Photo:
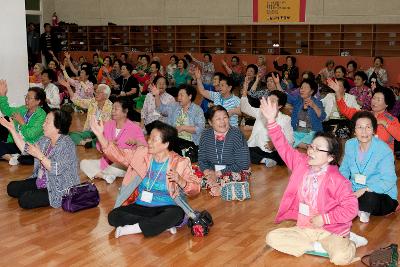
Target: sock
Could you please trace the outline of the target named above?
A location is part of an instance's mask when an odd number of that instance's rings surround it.
[[[173,235],[177,233],[177,231],[176,227],[173,227],[166,230],[168,231]]]
[[[121,226],[117,227],[115,231],[115,237],[118,238],[121,236],[133,234],[142,233],[142,231],[140,228],[138,223],[137,223],[133,225],[129,225]]]

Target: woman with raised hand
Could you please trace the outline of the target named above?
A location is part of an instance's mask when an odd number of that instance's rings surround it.
[[[108,215],[109,224],[116,227],[115,238],[126,235],[142,233],[147,237],[157,235],[169,229],[173,233],[176,225],[180,224],[184,218],[185,213],[193,215],[184,195],[194,196],[200,192],[200,180],[193,174],[189,159],[180,156],[171,150],[177,138],[177,130],[171,126],[161,122],[155,123],[148,140],[148,147],[142,145],[132,149],[121,149],[104,137],[104,126],[102,121],[99,122],[92,116],[91,127],[97,137],[105,155],[112,161],[125,166],[127,170],[113,210]]]
[[[369,222],[370,215],[377,216],[381,216],[389,214],[395,211],[398,206],[397,195],[397,177],[395,171],[394,157],[393,153],[386,143],[375,136],[377,130],[378,124],[377,120],[371,112],[365,111],[359,111],[353,115],[352,121],[354,126],[354,130],[355,138],[350,139],[346,143],[344,158],[340,167],[340,172],[351,181],[354,193],[358,199],[359,210],[358,214],[361,222],[365,223]]]
[[[31,143],[37,142],[43,134],[43,123],[46,117],[46,113],[50,110],[46,102],[46,95],[43,89],[36,87],[29,88],[27,93],[25,96],[25,105],[17,107],[11,107],[9,104],[7,94],[8,90],[6,80],[0,80],[0,110],[4,116],[12,117],[16,129],[22,136],[25,141]],[[19,158],[22,163],[32,165],[34,160],[28,156],[21,157],[20,154],[23,153],[15,143],[12,134],[8,135],[7,142],[0,142],[0,158],[9,161],[10,165],[16,165],[20,163]]]
[[[0,124],[7,128],[10,132],[14,139],[16,144],[21,151],[25,151],[35,158],[33,173],[28,179],[19,181],[13,181],[8,184],[7,189],[8,195],[18,199],[20,207],[26,209],[30,209],[50,206],[54,208],[61,208],[62,200],[62,196],[67,193],[67,189],[74,185],[79,184],[80,180],[78,172],[78,160],[75,145],[68,135],[69,128],[72,120],[71,114],[63,110],[54,109],[49,112],[43,125],[44,135],[35,144],[24,141],[23,137],[17,130],[12,119],[8,122],[5,118],[0,118]]]
[[[337,265],[345,265],[351,263],[355,255],[356,245],[349,238],[353,218],[357,215],[358,209],[357,199],[353,194],[350,181],[340,174],[337,164],[339,157],[339,143],[332,135],[321,133],[316,134],[305,154],[298,151],[289,145],[280,127],[275,121],[279,109],[277,103],[263,97],[260,108],[267,122],[268,133],[276,149],[292,173],[280,204],[276,219],[277,223],[286,220],[297,220],[296,226],[287,228],[279,228],[268,233],[266,239],[267,244],[278,251],[298,257],[309,251],[313,250],[319,245],[328,253],[330,261]]]
[[[116,144],[118,148],[125,149],[135,148],[138,145],[147,145],[142,130],[139,125],[133,122],[132,116],[134,112],[132,108],[131,103],[128,99],[119,97],[114,101],[111,113],[111,120],[104,123],[104,135],[107,140]],[[97,159],[93,160],[85,159],[81,161],[80,166],[81,170],[91,179],[97,178],[104,179],[109,184],[113,183],[117,177],[123,177],[126,173],[126,168],[123,167],[111,161],[104,155],[101,159]],[[102,148],[99,142],[97,142],[97,149],[102,152]]]

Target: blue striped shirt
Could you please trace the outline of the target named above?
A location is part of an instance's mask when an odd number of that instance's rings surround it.
[[[227,98],[223,98],[220,92],[213,92],[211,91],[209,92],[211,100],[214,102],[214,105],[220,105],[224,107],[227,111],[234,109],[240,106],[240,99],[236,96],[232,94],[231,96]],[[234,127],[238,127],[238,115],[234,115],[230,116],[230,125]]]

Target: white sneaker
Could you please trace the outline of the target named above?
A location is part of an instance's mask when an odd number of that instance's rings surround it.
[[[104,181],[105,179],[108,184],[112,184],[116,179],[116,176],[114,175],[104,175]]]
[[[350,232],[350,234],[349,239],[355,243],[356,247],[356,248],[364,246],[368,244],[368,240],[367,239],[352,232]]]
[[[166,230],[168,231],[173,235],[174,235],[178,232],[177,231],[176,227],[173,227]]]
[[[360,221],[360,222],[364,223],[368,223],[368,221],[369,223],[370,213],[363,211],[359,211],[358,214]]]
[[[277,162],[274,160],[267,158],[266,157],[264,163],[267,168],[269,168],[277,165]]]
[[[21,155],[19,154],[12,154],[10,159],[9,161],[9,165],[14,166],[18,165],[19,164],[18,157]]]

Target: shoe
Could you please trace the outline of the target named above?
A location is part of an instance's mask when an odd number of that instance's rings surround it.
[[[168,231],[173,235],[174,235],[178,232],[177,231],[176,227],[173,227],[166,230]]]
[[[277,162],[274,160],[267,158],[266,158],[264,162],[265,166],[268,168],[272,167],[277,165]]]
[[[112,184],[116,179],[116,176],[114,175],[104,175],[104,181],[105,179],[108,184]]]
[[[14,166],[18,165],[19,164],[18,157],[21,155],[19,154],[12,154],[10,159],[9,161],[9,165]]]
[[[369,222],[370,214],[370,213],[363,211],[359,211],[358,215],[360,220],[360,222],[364,223],[368,223]]]
[[[349,239],[355,243],[356,247],[356,248],[364,246],[368,244],[368,240],[367,239],[352,232],[350,232],[350,234]]]

